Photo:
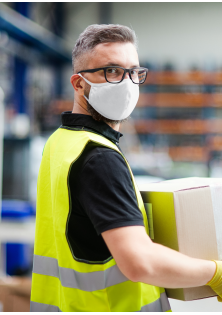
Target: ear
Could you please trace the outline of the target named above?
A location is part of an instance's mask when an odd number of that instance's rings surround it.
[[[74,89],[78,94],[83,95],[84,95],[84,91],[85,83],[84,79],[77,74],[73,74],[70,79],[70,81]]]

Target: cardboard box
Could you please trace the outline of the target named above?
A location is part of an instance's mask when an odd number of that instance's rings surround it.
[[[29,278],[23,277],[25,278],[17,277],[7,277],[5,278],[1,278],[0,281],[0,307],[1,311],[6,312],[29,312],[30,310],[30,304],[31,282],[31,278]]]
[[[151,218],[149,221],[153,236],[153,241],[171,248],[189,256],[209,260],[222,260],[222,179],[210,178],[185,178],[180,179],[165,181],[157,183],[147,184],[145,188],[141,192],[143,200]],[[201,287],[178,289],[166,289],[168,297],[185,301],[193,300],[207,297],[216,296],[215,292],[208,286],[201,286]]]

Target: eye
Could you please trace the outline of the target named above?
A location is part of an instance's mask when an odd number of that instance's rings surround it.
[[[137,71],[135,70],[131,70],[131,74],[133,75],[137,74]]]
[[[118,69],[116,68],[109,68],[105,71],[107,71],[107,73],[112,74],[117,74],[118,73]]]

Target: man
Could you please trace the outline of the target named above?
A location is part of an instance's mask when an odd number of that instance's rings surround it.
[[[146,80],[147,69],[140,67],[136,47],[135,33],[127,27],[118,25],[90,25],[80,36],[73,51],[73,74],[70,80],[75,90],[73,111],[62,114],[62,125],[50,138],[45,146],[38,181],[37,214],[31,304],[31,311],[169,311],[170,307],[163,287],[174,288],[202,286],[209,283],[221,297],[222,280],[221,263],[191,258],[158,244],[153,243],[149,237],[148,223],[141,197],[128,164],[118,145],[120,136],[119,129],[120,123],[130,115],[136,105],[139,94],[138,86]]]

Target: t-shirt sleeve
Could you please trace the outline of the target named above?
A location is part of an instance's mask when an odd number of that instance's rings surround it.
[[[102,147],[96,148],[84,165],[80,173],[80,178],[79,182],[81,187],[79,196],[79,200],[84,210],[90,219],[98,235],[107,230],[119,227],[128,226],[144,225],[142,215],[139,209],[129,170],[122,156],[117,152],[111,149]]]

